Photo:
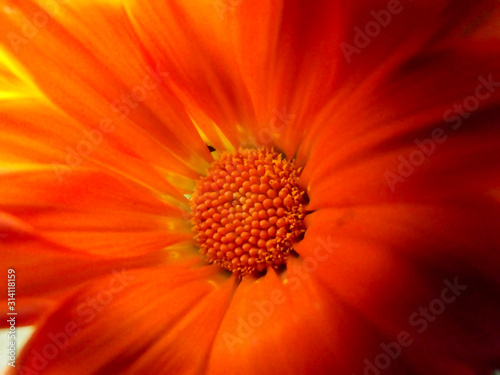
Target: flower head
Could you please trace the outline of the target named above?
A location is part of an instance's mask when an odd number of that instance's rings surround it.
[[[14,306],[17,324],[37,327],[10,370],[16,374],[487,374],[500,367],[499,275],[499,199],[500,31],[498,1],[246,1],[65,1],[11,0],[0,5],[0,237],[3,261],[15,276],[16,298]]]

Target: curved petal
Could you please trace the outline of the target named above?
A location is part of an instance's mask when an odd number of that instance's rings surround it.
[[[32,170],[3,173],[0,191],[0,212],[14,216],[28,227],[30,232],[77,252],[104,256],[125,257],[159,251],[172,244],[191,239],[191,234],[187,218],[181,209],[155,198],[139,187],[121,182],[105,174],[87,170],[76,171],[61,182],[57,181],[52,170],[36,170],[34,166]]]
[[[499,115],[500,93],[500,78],[494,74],[499,71],[498,58],[500,51],[490,43],[465,46],[461,48],[421,56],[392,73],[390,78],[374,92],[361,93],[357,100],[346,106],[340,106],[334,113],[326,109],[320,126],[311,132],[299,150],[300,158],[306,165],[302,178],[311,199],[311,210],[326,207],[402,201],[452,200],[473,194],[490,195],[498,188],[498,178],[494,171],[499,161],[498,151],[500,136],[496,122]]]
[[[112,139],[116,129],[114,124],[105,122],[106,126],[90,123],[81,123],[66,115],[41,97],[0,101],[0,112],[3,118],[2,137],[0,141],[2,156],[0,167],[15,170],[28,164],[39,163],[38,168],[53,169],[55,179],[62,181],[75,170],[83,167],[104,169],[109,173],[124,179],[147,186],[158,194],[168,194],[179,200],[185,199],[180,190],[167,181],[169,175],[180,175],[186,178],[197,178],[199,174],[175,161],[168,153],[162,152],[150,141],[146,143],[132,133],[127,133],[127,143],[116,143]],[[131,150],[127,145],[140,148],[141,153]]]
[[[153,254],[123,258],[103,258],[75,252],[39,237],[25,233],[16,233],[12,232],[7,232],[0,245],[2,247],[3,261],[7,268],[16,270],[16,311],[18,315],[18,325],[21,326],[33,324],[56,303],[62,297],[74,288],[88,281],[105,275],[113,271],[120,271],[123,267],[132,268],[142,267],[167,262],[167,254]],[[7,289],[1,291],[1,297],[7,299]],[[1,311],[6,312],[7,306],[3,306]],[[5,233],[3,225],[0,232]],[[3,327],[8,323],[2,322],[1,326]]]
[[[237,66],[230,40],[227,36],[231,34],[231,28],[221,20],[217,2],[209,1],[200,1],[188,3],[175,1],[152,1],[145,4],[134,1],[127,1],[128,13],[142,41],[155,60],[160,62],[172,75],[171,83],[205,134],[217,135],[215,129],[219,129],[232,147],[238,147],[247,136],[246,132],[238,132],[236,126],[249,127],[254,121],[253,109]]]
[[[351,3],[337,1],[309,3],[302,1],[251,2],[201,1],[189,4],[173,0],[165,2],[152,2],[145,5],[135,1],[129,1],[129,13],[139,34],[152,54],[172,69],[176,86],[188,102],[193,102],[222,129],[235,147],[245,142],[232,129],[237,125],[252,131],[250,143],[264,145],[276,144],[290,156],[294,155],[303,135],[315,120],[316,113],[334,100],[338,102],[355,100],[359,92],[368,92],[378,87],[386,75],[419,53],[440,46],[460,43],[465,40],[484,40],[484,34],[478,32],[495,24],[496,1],[461,2],[452,0],[411,2],[405,1],[366,1]],[[377,35],[359,41],[358,30],[368,28]]]
[[[132,45],[119,44],[119,37],[132,37],[130,29],[114,27],[121,22],[125,25],[127,17],[118,8],[101,5],[97,8],[43,4],[28,1],[2,6],[0,27],[5,42],[0,54],[2,79],[13,83],[8,92],[0,97],[0,111],[2,118],[0,176],[0,232],[7,236],[0,245],[6,252],[5,263],[21,273],[19,308],[24,324],[32,323],[59,298],[79,284],[107,273],[116,266],[138,267],[165,262],[167,257],[173,258],[178,254],[174,251],[164,252],[165,248],[191,239],[184,195],[189,179],[196,178],[210,156],[196,129],[182,107],[173,100],[168,104],[171,93],[156,84],[154,90],[150,86],[155,76],[136,39]],[[130,107],[130,115],[117,112],[111,99],[131,90],[138,95],[146,89],[148,100],[137,99]],[[106,41],[100,41],[100,34],[80,32],[92,25],[110,36]],[[152,116],[152,111],[162,112],[162,126]],[[144,78],[147,73],[149,78],[138,82],[144,86],[133,86],[134,79]],[[121,58],[112,60],[108,51],[114,45],[113,56]],[[188,245],[182,253],[195,253]],[[185,120],[185,126],[178,126],[179,118]],[[127,66],[118,67],[120,59]],[[172,120],[164,126],[166,117]],[[18,40],[18,31],[24,35]]]
[[[185,374],[198,372],[204,368],[213,337],[231,294],[233,282],[219,275],[216,267],[206,267],[195,269],[161,267],[141,270],[126,270],[95,281],[69,296],[41,324],[23,350],[19,359],[19,371],[40,371],[53,374],[84,374],[93,373],[98,374],[121,373],[125,374],[152,373],[164,374],[173,373]],[[86,364],[83,368],[82,361]]]
[[[395,12],[391,27],[405,32],[384,33],[363,50],[365,58],[350,62],[337,49],[340,42],[354,37],[353,23],[371,21],[369,6],[387,6],[386,2],[330,3],[326,9],[300,1],[267,5],[254,42],[249,44],[254,26],[241,21],[241,15],[257,13],[258,4],[233,6],[236,17],[225,26],[212,25],[216,15],[205,17],[212,2],[195,3],[196,15],[174,0],[162,8],[155,3],[127,9],[151,56],[138,47],[129,55],[128,45],[115,50],[116,56],[132,56],[150,67],[158,60],[176,75],[155,98],[172,99],[173,103],[164,114],[159,100],[136,112],[127,102],[126,131],[113,135],[113,148],[94,158],[93,171],[79,170],[61,192],[80,191],[74,186],[90,178],[103,183],[105,195],[87,191],[85,196],[119,213],[109,187],[119,184],[118,200],[139,197],[141,214],[136,223],[131,216],[109,223],[107,215],[94,215],[98,226],[161,229],[155,214],[164,206],[143,197],[143,185],[129,187],[112,171],[114,158],[124,169],[130,161],[137,163],[125,173],[133,181],[140,180],[140,167],[162,150],[157,138],[173,149],[164,160],[187,157],[186,163],[177,161],[175,172],[187,177],[211,159],[201,138],[222,132],[219,144],[242,142],[236,125],[259,134],[276,105],[289,105],[298,122],[282,131],[277,144],[291,156],[305,133],[299,157],[308,159],[303,184],[310,187],[311,208],[319,210],[309,217],[308,235],[296,249],[302,258],[290,261],[284,282],[271,272],[258,282],[246,278],[237,290],[225,316],[224,312],[233,284],[219,279],[209,285],[211,267],[195,271],[172,271],[168,278],[160,276],[170,269],[139,271],[131,294],[115,296],[108,277],[108,290],[94,282],[64,301],[28,345],[21,360],[25,366],[49,368],[52,373],[79,373],[81,360],[98,349],[101,354],[85,371],[145,373],[149,372],[240,371],[244,367],[249,373],[366,372],[366,358],[375,358],[382,348],[379,340],[392,339],[407,328],[410,315],[442,292],[445,275],[459,273],[474,290],[445,309],[442,326],[435,324],[413,338],[414,345],[389,365],[388,373],[410,373],[409,362],[422,373],[481,371],[498,363],[498,323],[494,320],[498,305],[487,298],[498,293],[496,248],[497,206],[488,209],[485,204],[498,202],[498,179],[490,176],[498,159],[498,132],[490,129],[498,97],[494,95],[473,117],[489,138],[469,129],[441,147],[435,156],[440,161],[414,175],[415,183],[400,189],[395,197],[387,193],[387,181],[375,179],[390,167],[398,167],[398,152],[413,150],[407,145],[433,128],[440,115],[462,95],[422,98],[422,93],[435,87],[431,77],[411,76],[417,83],[417,92],[400,90],[409,72],[425,73],[428,60],[445,72],[447,62],[461,54],[441,54],[440,48],[454,45],[444,30],[458,31],[464,23],[490,7],[493,2],[427,1],[409,5],[406,13]],[[106,117],[110,103],[125,103],[121,96],[145,70],[127,61],[123,73],[115,63],[100,72],[107,50],[120,39],[111,37],[109,45],[79,34],[96,19],[100,30],[112,32],[105,23],[125,25],[120,32],[137,41],[121,9],[102,18],[94,13],[69,31],[62,16],[27,43],[36,47],[29,52],[17,51],[39,87],[68,114],[78,119],[74,132]],[[12,243],[22,239],[28,249],[33,238],[46,247],[61,242],[52,252],[65,253],[67,244],[79,238],[71,233],[37,236],[36,228],[48,232],[55,227],[54,218],[37,210],[17,209],[4,205]],[[350,220],[329,207],[392,201],[457,202],[466,194],[478,193],[458,210],[433,206],[427,209],[365,210],[353,215],[366,219],[336,231],[336,223]],[[181,200],[183,194],[162,181],[161,165],[147,169],[148,183],[157,196],[168,193]],[[331,168],[341,162],[355,187],[348,191],[343,184],[336,202],[331,196]],[[335,232],[340,248],[308,266],[307,259],[316,256],[316,232],[320,237]],[[33,52],[48,62],[48,55],[67,50],[74,43],[77,59],[63,55],[53,58],[57,69],[44,78],[42,69],[28,59]],[[131,335],[110,349],[106,344],[132,323],[138,323],[140,336]],[[84,204],[71,203],[73,222],[65,228],[74,229],[86,221]],[[337,144],[348,137],[349,144],[330,157],[320,149],[339,133]],[[232,337],[232,347],[225,333],[241,331],[245,317],[253,330],[249,337]],[[4,35],[23,24],[23,17],[10,17],[0,28]],[[179,141],[195,132],[192,118],[203,134],[193,141],[193,153]],[[72,62],[74,76],[68,85],[52,87]],[[278,61],[278,55],[285,63],[260,76],[258,69],[270,65],[253,61]],[[150,33],[161,13],[169,22],[162,34]],[[156,310],[173,314],[161,336],[155,329],[164,319]],[[467,159],[466,168],[448,168],[456,155]],[[99,315],[109,303],[92,304],[108,295],[116,308]],[[497,64],[480,53],[481,68],[496,69]],[[277,289],[285,303],[263,303]],[[279,31],[273,19],[282,13],[279,28],[284,39],[264,38]],[[112,83],[110,90],[94,96],[105,77]],[[349,115],[361,124],[353,133],[345,125]],[[71,284],[82,275],[63,264]],[[429,47],[423,59],[409,60],[421,46]],[[38,14],[40,8],[27,2],[22,14]],[[434,195],[429,176],[436,176],[442,190]],[[332,112],[339,121],[340,127],[324,126]],[[81,87],[83,100],[64,100]],[[244,61],[247,46],[254,49],[258,57]],[[159,290],[167,291],[165,298],[148,305]],[[162,128],[160,118],[173,117],[172,127]],[[14,130],[6,140],[13,145],[21,143]],[[274,74],[268,94],[260,95],[268,78]],[[378,160],[366,160],[366,150],[377,152]],[[402,216],[417,233],[399,225]],[[76,21],[72,8],[67,7],[67,20]],[[369,65],[378,62],[388,62],[374,72]],[[444,264],[455,249],[461,257]],[[151,279],[157,277],[160,289],[151,289]],[[463,83],[473,77],[474,69],[466,72]],[[230,345],[239,356],[226,357]],[[450,330],[458,332],[455,342],[450,343]],[[310,118],[326,105],[319,120]],[[222,35],[234,31],[235,39],[230,41]],[[313,267],[304,278],[294,274],[308,269]],[[193,348],[193,338],[200,335],[199,347]],[[380,93],[381,82],[389,89],[400,89]],[[194,322],[206,323],[200,334]],[[495,221],[482,226],[486,214]],[[186,47],[177,51],[178,41],[186,41]],[[87,55],[87,43],[98,51]],[[478,232],[482,236],[478,244],[471,241]],[[464,185],[449,195],[457,181]],[[403,92],[411,100],[395,100]],[[93,110],[81,111],[81,104],[88,104]],[[13,155],[16,173],[22,167]],[[185,336],[179,337],[173,326],[183,330]],[[376,114],[374,101],[385,111]],[[378,102],[366,96],[378,92]],[[444,226],[437,234],[431,224]],[[476,179],[464,182],[465,172]],[[22,191],[29,205],[30,192]],[[448,84],[456,71],[445,76]],[[209,40],[225,40],[219,46]],[[394,126],[404,119],[402,130]],[[180,316],[192,307],[192,315]],[[86,71],[98,72],[87,79]],[[347,9],[347,22],[340,18]],[[408,28],[416,19],[419,27]],[[365,130],[378,130],[363,137]],[[36,175],[45,183],[44,172]],[[258,296],[257,305],[248,295]],[[41,47],[51,42],[49,52]],[[59,333],[67,335],[62,345]],[[363,111],[368,103],[374,111]],[[329,26],[335,11],[334,28]],[[92,248],[101,240],[96,235]],[[194,20],[201,24],[189,29]]]
[[[498,338],[500,327],[494,317],[499,305],[490,297],[499,293],[500,283],[497,270],[500,262],[496,249],[499,245],[496,233],[499,219],[498,207],[485,207],[464,202],[458,207],[439,205],[404,205],[327,209],[309,215],[306,236],[295,248],[306,264],[307,259],[324,260],[315,262],[314,277],[324,283],[347,303],[394,341],[401,332],[411,333],[412,344],[400,355],[423,373],[439,373],[438,369],[447,361],[477,370],[494,369],[499,360]]]
[[[82,174],[83,179],[69,178],[66,182],[78,182],[71,190],[57,184],[49,184],[42,172],[28,175],[2,177],[0,212],[0,236],[3,262],[7,267],[15,269],[19,275],[17,305],[23,325],[33,323],[53,302],[69,289],[123,264],[135,264],[139,265],[161,263],[174,254],[172,249],[164,250],[178,242],[192,241],[191,232],[173,230],[177,225],[186,226],[184,221],[150,213],[140,213],[141,199],[133,200],[138,206],[129,208],[117,198],[130,198],[127,194],[117,195],[120,184],[97,174]],[[105,184],[101,185],[102,190],[89,195],[89,185],[82,195],[81,189],[91,178],[93,182],[114,182],[112,190],[106,191]],[[47,180],[54,179],[51,170]],[[194,249],[185,253],[196,254]],[[0,293],[5,296],[7,289]],[[41,190],[33,190],[33,186]]]
[[[358,124],[357,115],[376,112],[370,116],[375,120],[380,109],[384,114],[392,114],[378,106],[377,99],[387,87],[387,76],[413,61],[415,57],[437,49],[455,48],[460,50],[465,42],[474,45],[480,38],[474,33],[481,27],[498,21],[498,4],[493,1],[462,2],[458,1],[363,1],[354,3],[338,1],[307,4],[299,0],[286,3],[291,9],[283,15],[282,34],[291,47],[283,61],[293,61],[282,81],[293,82],[287,86],[288,109],[294,116],[293,123],[285,129],[278,143],[291,157],[298,146],[309,142],[309,138],[303,139],[304,134],[316,140],[327,135],[317,136],[311,128],[335,128],[345,130]],[[336,119],[325,124],[325,119],[317,116],[325,107],[329,110],[328,121],[339,111],[346,110],[339,120],[347,121],[349,125],[340,124]],[[498,35],[496,40],[488,40],[486,48],[493,47],[498,44]],[[399,92],[393,91],[395,98],[403,99]]]
[[[31,169],[2,173],[2,183],[0,187],[0,233],[5,237],[0,239],[5,264],[20,274],[17,289],[21,299],[38,297],[53,300],[68,290],[87,280],[99,276],[113,268],[122,265],[141,266],[169,261],[177,252],[170,247],[179,243],[191,243],[192,239],[187,214],[182,210],[153,197],[149,191],[113,178],[101,172],[86,170],[75,171],[59,183],[52,170],[45,170],[39,164]],[[36,300],[34,304],[19,302],[23,309],[30,311],[36,308],[38,313],[28,312],[31,316],[39,314],[43,307]],[[182,253],[192,256],[197,253],[187,245]]]
[[[336,296],[311,277],[307,269],[301,267],[297,261],[292,259],[289,263],[289,269],[282,280],[272,271],[257,281],[250,278],[243,279],[236,292],[220,327],[211,355],[209,374],[218,374],[243,372],[245,374],[274,374],[278,373],[295,374],[342,374],[363,373],[365,355],[375,354],[382,336],[359,315]],[[398,361],[397,370],[402,371],[406,366]]]
[[[28,77],[55,105],[90,131],[97,129],[104,132],[109,143],[133,156],[152,157],[151,162],[170,160],[175,164],[200,171],[202,166],[212,158],[185,109],[165,83],[171,74],[149,56],[136,36],[122,7],[118,4],[87,4],[80,2],[65,5],[55,2],[40,5],[34,1],[13,1],[0,12],[1,44],[9,53],[8,59],[18,61],[24,68]],[[156,158],[160,151],[164,155]]]

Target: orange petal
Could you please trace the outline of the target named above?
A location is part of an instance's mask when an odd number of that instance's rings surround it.
[[[36,99],[8,100],[0,103],[0,111],[4,117],[1,140],[2,156],[1,167],[16,170],[19,164],[21,168],[27,163],[39,163],[38,169],[52,169],[55,180],[63,180],[75,170],[82,168],[101,168],[116,176],[140,183],[155,191],[171,195],[179,200],[184,200],[183,193],[166,181],[167,175],[163,172],[180,174],[190,178],[196,178],[199,174],[184,166],[149,141],[144,144],[139,136],[129,133],[127,143],[115,143],[109,137],[113,130],[82,124],[65,115],[41,98]],[[129,149],[128,144],[141,147],[141,153]],[[150,162],[149,157],[157,158],[154,162]],[[162,166],[161,173],[156,166]]]
[[[463,4],[457,1],[421,1],[417,3],[406,2],[366,1],[351,3],[336,1],[311,4],[298,0],[263,5],[250,2],[242,2],[228,9],[227,19],[236,31],[231,33],[237,62],[254,105],[258,124],[253,126],[254,136],[265,142],[267,136],[275,134],[274,142],[291,157],[316,120],[317,114],[326,106],[332,105],[336,109],[345,102],[356,101],[359,93],[370,93],[373,89],[378,96],[383,78],[423,51],[428,51],[438,45],[442,48],[456,47],[461,48],[464,40],[473,44],[478,40],[485,40],[474,33],[479,29],[498,20],[497,4],[493,1],[479,1],[472,4]],[[367,41],[358,41],[357,30],[378,27],[379,31]],[[370,99],[361,98],[361,102],[379,109]],[[346,118],[357,114],[353,110]],[[490,40],[491,47],[496,42]]]
[[[16,311],[19,317],[19,325],[27,325],[32,324],[58,300],[73,288],[88,281],[124,267],[131,268],[142,267],[146,265],[157,264],[165,261],[166,255],[158,254],[131,257],[118,259],[109,257],[101,258],[75,252],[33,235],[7,232],[2,242],[4,264],[10,269],[14,269],[16,273]],[[2,298],[7,299],[7,289],[0,293]],[[1,227],[0,231],[5,234],[5,227]],[[7,306],[1,308],[6,312]]]
[[[19,359],[19,371],[36,370],[57,374],[62,373],[82,374],[91,372],[97,374],[122,373],[130,374],[145,373],[192,373],[203,370],[213,336],[231,293],[233,282],[214,274],[215,268],[209,267],[193,270],[165,267],[153,269],[117,272],[88,285],[70,296],[59,305],[56,311],[47,317],[24,348]],[[86,361],[86,367],[82,368],[82,361]]]
[[[124,184],[102,173],[87,171],[75,172],[61,182],[56,180],[52,171],[32,171],[5,174],[0,189],[0,209],[14,216],[31,228],[32,232],[74,251],[105,256],[124,257],[160,251],[169,245],[191,239],[191,235],[187,214],[180,209],[152,197],[148,191],[132,185]],[[38,186],[35,191],[32,186]]]
[[[279,279],[273,271],[257,281],[249,277],[244,279],[236,291],[219,330],[212,352],[208,374],[236,373],[242,369],[244,374],[325,374],[336,373],[341,374],[362,373],[364,356],[376,352],[378,343],[382,336],[352,309],[341,301],[332,293],[311,277],[296,261],[291,259],[284,281]]]
[[[19,295],[18,307],[24,324],[29,324],[67,291],[89,280],[107,273],[116,267],[125,266],[136,267],[167,262],[173,259],[177,251],[165,249],[175,244],[192,240],[187,218],[182,216],[183,211],[151,195],[151,191],[140,186],[118,180],[102,172],[86,170],[76,170],[60,182],[52,170],[43,169],[41,164],[26,170],[3,172],[0,188],[0,232],[6,236],[2,241],[5,264],[20,273],[17,288]],[[183,253],[191,253],[191,258],[197,252],[187,247]],[[39,302],[34,297],[44,299]]]
[[[182,159],[187,165],[199,170],[203,163],[210,160],[210,154],[186,111],[166,83],[170,73],[157,61],[152,60],[135,35],[128,18],[121,6],[116,4],[45,4],[41,6],[31,1],[16,1],[0,13],[1,41],[10,53],[12,59],[17,59],[43,94],[71,117],[85,126],[86,130],[105,128],[107,141],[133,154],[153,156],[156,150],[162,150],[165,155],[161,158]]]
[[[179,1],[152,1],[145,4],[133,1],[127,1],[128,13],[139,36],[154,60],[159,62],[172,74],[170,83],[179,97],[188,108],[197,123],[207,135],[215,126],[220,128],[233,147],[238,147],[243,139],[236,129],[237,124],[246,128],[253,120],[253,110],[237,66],[228,36],[230,32],[229,25],[220,21],[214,1],[200,1],[187,4]],[[211,121],[202,120],[206,115]]]

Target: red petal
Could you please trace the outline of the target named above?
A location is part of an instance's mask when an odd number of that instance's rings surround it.
[[[303,133],[308,133],[317,121],[323,122],[318,126],[346,130],[350,127],[361,130],[356,116],[367,114],[366,109],[375,111],[374,122],[377,118],[376,111],[390,114],[376,102],[380,94],[386,87],[385,78],[423,52],[432,50],[438,46],[442,48],[461,48],[464,43],[476,43],[474,29],[488,23],[498,7],[494,1],[463,2],[457,1],[386,1],[336,2],[308,4],[298,1],[289,3],[289,13],[285,9],[282,35],[292,48],[283,60],[293,62],[282,80],[287,86],[285,91],[293,102],[287,106],[295,118],[292,125],[286,127],[281,144],[291,156],[297,147],[304,144]],[[315,118],[326,106],[332,108],[325,123],[325,118]],[[350,122],[348,127],[332,117],[339,111],[345,111],[340,120]],[[396,98],[404,99],[397,92],[393,92]],[[371,37],[366,34],[366,28],[370,29]],[[492,48],[496,42],[490,40],[489,44]]]
[[[500,329],[494,313],[500,306],[490,297],[499,293],[500,285],[497,270],[500,264],[500,259],[494,250],[499,246],[495,232],[498,225],[498,207],[487,208],[465,202],[461,207],[443,206],[402,205],[322,210],[308,216],[308,229],[304,240],[295,248],[303,259],[315,259],[314,275],[363,316],[394,341],[403,330],[410,333],[414,343],[403,352],[403,358],[425,373],[434,372],[444,359],[476,369],[492,367],[499,359],[498,336]],[[423,315],[421,308],[431,309],[430,319]],[[461,286],[450,288],[450,283],[467,286],[463,291]],[[458,296],[449,295],[454,289]],[[485,223],[485,216],[492,222]]]
[[[487,50],[489,44],[465,47],[459,51],[452,50],[419,57],[410,64],[396,71],[385,81],[379,82],[378,91],[361,92],[332,112],[333,107],[325,111],[299,149],[300,159],[307,164],[302,177],[311,198],[311,209],[325,207],[364,204],[393,201],[408,201],[419,202],[451,200],[470,194],[492,195],[500,184],[495,170],[500,158],[498,151],[500,135],[495,124],[499,113],[500,91],[495,88],[500,80],[488,72],[499,71],[498,60],[495,56],[499,51]],[[465,106],[476,102],[477,107],[461,116],[456,113],[458,105]],[[476,98],[477,91],[484,100]]]

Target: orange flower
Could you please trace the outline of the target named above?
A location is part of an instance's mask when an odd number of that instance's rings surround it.
[[[498,1],[283,1],[214,0],[206,1],[91,2],[54,0],[5,1],[0,8],[0,117],[0,226],[3,269],[15,274],[15,305],[1,302],[6,314],[15,310],[17,327],[35,324],[37,329],[10,370],[16,374],[487,374],[500,366],[499,264],[500,62]]]

